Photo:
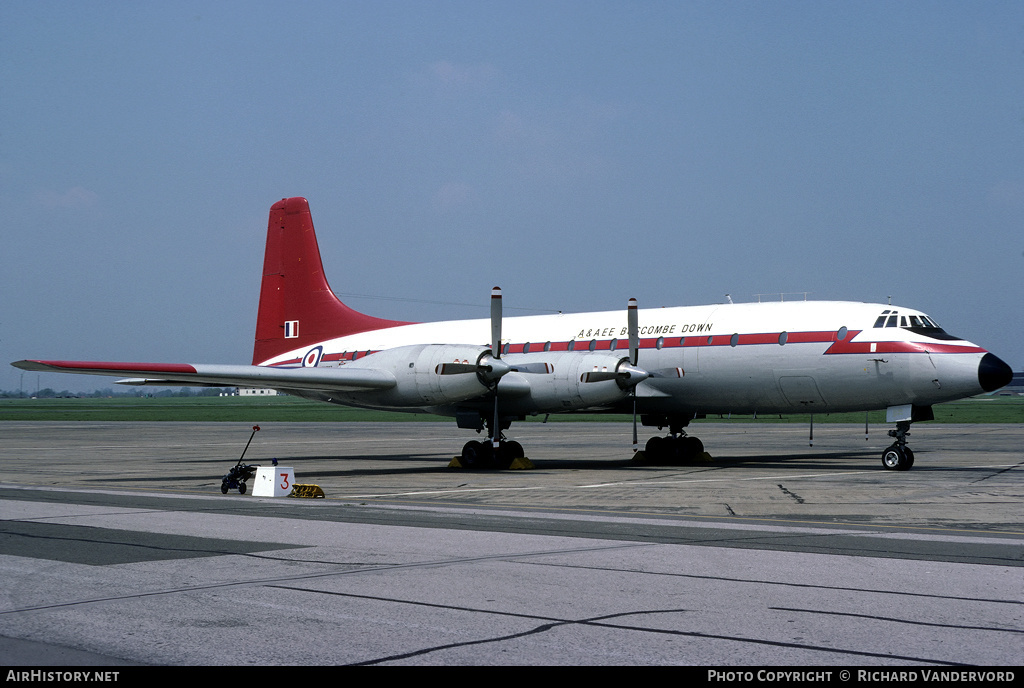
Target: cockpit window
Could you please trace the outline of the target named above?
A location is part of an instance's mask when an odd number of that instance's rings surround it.
[[[958,341],[961,339],[945,332],[934,320],[923,314],[915,314],[901,315],[896,311],[888,309],[882,312],[874,323],[874,328],[894,328],[899,327],[926,337],[942,340]]]

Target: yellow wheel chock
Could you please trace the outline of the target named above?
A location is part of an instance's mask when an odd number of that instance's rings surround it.
[[[289,496],[292,497],[317,498],[325,498],[325,494],[319,486],[314,484],[295,484]]]

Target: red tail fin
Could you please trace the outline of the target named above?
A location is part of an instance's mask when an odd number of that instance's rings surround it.
[[[344,305],[331,290],[324,275],[321,259],[308,204],[304,197],[282,199],[270,208],[265,256],[252,364],[258,364],[285,352],[331,338],[409,323],[377,318],[360,313]]]

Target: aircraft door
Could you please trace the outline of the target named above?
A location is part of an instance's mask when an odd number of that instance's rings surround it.
[[[930,352],[925,352],[921,354],[917,354],[909,357],[909,374],[903,387],[905,392],[916,401],[920,401],[922,397],[926,397],[942,389],[942,376]]]
[[[779,388],[783,396],[790,406],[812,412],[819,409],[823,410],[826,405],[821,395],[814,378],[804,375],[783,375],[778,378]]]

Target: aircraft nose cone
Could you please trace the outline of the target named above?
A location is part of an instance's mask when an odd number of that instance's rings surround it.
[[[981,360],[978,371],[978,377],[981,387],[987,392],[992,392],[1008,384],[1012,380],[1013,374],[1009,365],[991,353],[986,353]]]

